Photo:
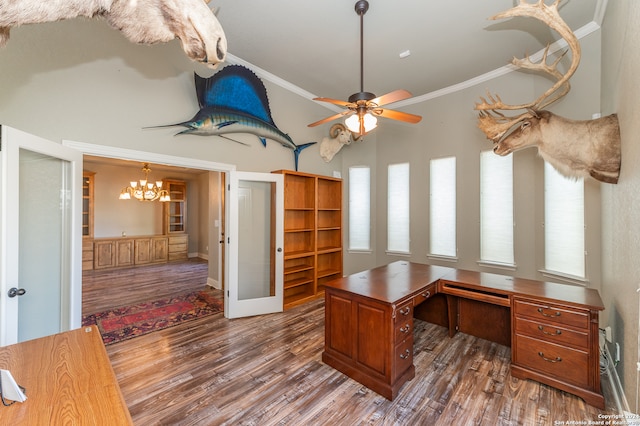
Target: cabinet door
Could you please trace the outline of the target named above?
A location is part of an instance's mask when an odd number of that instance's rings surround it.
[[[100,269],[114,267],[116,266],[116,246],[114,240],[109,240],[107,241],[95,241],[94,246],[94,269]]]
[[[116,266],[132,266],[134,263],[134,247],[133,240],[116,240]]]
[[[151,248],[151,238],[138,239],[135,240],[135,244],[134,248],[135,258],[134,263],[137,265],[150,263],[152,259]]]
[[[165,236],[161,238],[151,238],[151,262],[164,262],[168,260],[168,240]]]

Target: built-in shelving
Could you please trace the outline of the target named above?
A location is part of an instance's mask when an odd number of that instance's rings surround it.
[[[324,283],[342,276],[342,179],[286,170],[274,171],[284,176],[284,292],[284,308],[302,303],[322,295],[324,291]]]

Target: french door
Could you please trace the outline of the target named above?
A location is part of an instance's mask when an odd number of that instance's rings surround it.
[[[225,239],[229,263],[227,280],[227,293],[225,299],[225,317],[232,318],[278,312],[283,311],[283,226],[284,204],[283,176],[275,174],[229,171],[227,202],[229,222]]]
[[[3,125],[0,130],[0,346],[16,343],[80,327],[81,323],[81,212],[82,154],[70,148]]]

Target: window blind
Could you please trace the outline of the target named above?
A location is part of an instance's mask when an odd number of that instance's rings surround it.
[[[401,164],[393,164],[388,166],[388,191],[387,214],[387,250],[394,252],[410,253],[410,186],[409,163],[403,163]]]
[[[480,161],[480,218],[481,244],[480,257],[482,261],[510,264],[514,264],[514,244],[513,237],[514,233],[513,204],[513,158],[511,154],[503,157],[495,154],[491,151],[482,151]]]
[[[545,162],[544,175],[544,206],[545,220],[544,225],[545,247],[545,269],[582,278],[585,278],[584,218],[584,184],[583,179],[574,180],[566,178],[558,173],[552,166]]]
[[[349,250],[370,250],[370,167],[349,167]]]
[[[446,158],[432,159],[430,163],[430,254],[455,257],[457,253],[456,238],[456,157],[447,157]]]

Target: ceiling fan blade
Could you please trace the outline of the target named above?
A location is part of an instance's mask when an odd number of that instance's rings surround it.
[[[371,100],[370,102],[374,103],[378,106],[382,106],[388,104],[396,102],[412,97],[412,94],[406,90],[402,89],[399,89],[381,96]]]
[[[347,110],[345,110],[345,111],[326,118],[310,124],[308,124],[308,127],[314,127],[339,118],[344,116],[353,114],[353,111]]]
[[[386,118],[396,120],[407,122],[414,124],[419,122],[423,119],[421,116],[389,109],[376,109],[371,111],[376,115]]]
[[[316,98],[313,98],[314,101],[318,101],[330,103],[346,107],[355,107],[352,103],[345,101],[328,98],[320,97]]]

